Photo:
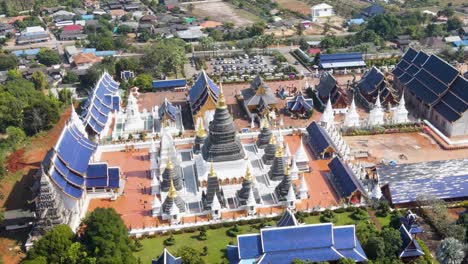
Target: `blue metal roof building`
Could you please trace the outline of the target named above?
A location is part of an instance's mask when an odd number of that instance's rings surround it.
[[[467,116],[468,104],[467,92],[468,80],[461,75],[457,68],[454,67],[437,56],[428,54],[422,51],[417,51],[410,48],[404,55],[393,71],[395,84],[398,88],[405,90],[405,100],[409,101],[410,111],[413,115],[420,118],[429,120],[435,127],[448,136],[468,135],[468,120]]]
[[[287,109],[292,112],[298,112],[302,113],[313,109],[313,99],[311,98],[306,98],[300,93],[291,100],[290,99],[287,103]]]
[[[395,166],[378,166],[377,171],[380,181],[380,186],[388,189],[388,195],[387,199],[394,205],[401,206],[405,206],[414,202],[422,195],[429,195],[438,199],[453,200],[462,200],[468,198],[468,159],[458,159],[454,160],[449,160],[425,162],[406,164],[399,164]]]
[[[25,56],[36,56],[40,51],[40,49],[38,48],[34,49],[27,49],[15,51],[12,51],[13,54],[18,57]]]
[[[308,133],[308,143],[312,150],[315,156],[323,159],[329,157],[334,153],[338,153],[336,146],[333,143],[327,132],[315,121],[312,121],[306,129]]]
[[[320,62],[319,66],[323,69],[333,69],[348,68],[365,67],[366,65],[363,59],[362,53],[340,53],[338,54],[320,54]]]
[[[152,264],[182,264],[182,259],[179,257],[174,257],[165,247],[164,250],[162,254],[160,255],[158,259],[152,260]]]
[[[339,196],[347,199],[351,203],[360,203],[361,197],[366,195],[366,192],[361,182],[355,174],[347,164],[339,157],[334,157],[328,165],[330,169],[330,179],[333,185]]]
[[[227,246],[227,255],[230,264],[239,263],[290,263],[296,258],[313,262],[334,261],[344,258],[350,258],[359,262],[368,260],[360,244],[355,235],[355,225],[334,227],[332,223],[320,224],[292,226],[274,227],[261,229],[259,234],[238,235],[237,240],[237,246]]]
[[[402,239],[402,251],[399,256],[400,258],[407,259],[420,257],[425,255],[415,238],[409,232],[404,225],[401,225],[399,229],[400,235]]]
[[[185,88],[187,84],[187,83],[185,79],[173,79],[171,80],[154,80],[152,83],[153,88],[160,90],[165,89],[181,88]]]

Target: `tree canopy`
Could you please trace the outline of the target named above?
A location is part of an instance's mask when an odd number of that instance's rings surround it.
[[[131,242],[128,236],[128,232],[123,221],[113,208],[98,208],[88,215],[84,221],[84,225],[86,228],[82,237],[83,244],[86,245],[88,252],[98,261],[95,263],[137,263],[136,259],[132,254]]]
[[[38,54],[37,57],[38,61],[42,64],[46,65],[47,66],[51,66],[57,64],[59,64],[61,61],[60,55],[56,51],[49,49],[41,49]]]
[[[15,69],[18,65],[18,61],[15,55],[11,54],[0,54],[0,71],[10,70],[11,69]]]
[[[191,247],[187,246],[183,246],[177,251],[176,255],[182,259],[182,263],[185,264],[203,264],[205,263],[203,259],[201,257],[201,252]]]
[[[464,245],[459,241],[454,238],[450,237],[443,240],[442,240],[437,249],[436,256],[438,261],[442,264],[457,264],[462,263],[463,260],[465,256],[466,249]]]
[[[142,63],[145,68],[149,70],[152,70],[158,73],[162,73],[166,75],[172,72],[177,76],[186,61],[185,52],[185,44],[182,40],[178,39],[165,39],[150,47],[145,53],[145,55],[142,59]]]

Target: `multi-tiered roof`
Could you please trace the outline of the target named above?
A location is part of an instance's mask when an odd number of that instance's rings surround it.
[[[189,102],[193,116],[195,116],[207,102],[209,99],[215,104],[217,103],[220,91],[219,87],[209,78],[205,71],[203,71],[199,74],[198,78],[188,93],[189,95]]]
[[[118,93],[119,83],[113,80],[113,78],[106,72],[101,77],[96,84],[92,92],[89,96],[83,107],[82,119],[85,126],[90,127],[93,132],[100,135],[108,121],[110,112],[119,111],[120,107],[120,97]]]
[[[389,85],[383,73],[379,69],[374,66],[367,72],[363,75],[361,79],[358,83],[356,87],[356,94],[357,98],[368,110],[371,109],[378,97],[380,97],[381,102],[385,107],[389,104],[392,106],[397,104],[398,100],[397,93]]]

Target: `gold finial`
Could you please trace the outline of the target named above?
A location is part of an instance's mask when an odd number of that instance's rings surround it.
[[[169,199],[170,198],[175,198],[177,197],[177,193],[175,188],[174,185],[172,177],[170,179],[170,186],[168,194]]]
[[[170,158],[168,158],[166,166],[168,169],[173,169],[173,164]]]
[[[287,162],[285,170],[285,175],[289,175],[290,173],[290,166]]]
[[[220,82],[220,90],[217,103],[217,108],[220,109],[226,109],[227,107],[223,92],[222,86],[222,82]]]
[[[211,162],[210,172],[209,173],[209,177],[215,177],[216,175],[214,169],[213,162]]]
[[[268,129],[269,127],[269,123],[267,119],[265,118],[262,119],[263,123],[263,128],[264,128]]]
[[[277,138],[273,135],[272,135],[269,142],[270,145],[276,145],[277,144],[276,139]]]
[[[200,118],[199,122],[200,121],[198,125],[196,136],[200,138],[206,137],[206,133],[203,125],[203,122]]]
[[[277,146],[275,154],[275,157],[280,158],[284,157],[283,156],[283,150],[281,144],[277,145]]]
[[[253,178],[252,177],[249,166],[248,165],[246,169],[245,180],[249,181],[252,181]]]

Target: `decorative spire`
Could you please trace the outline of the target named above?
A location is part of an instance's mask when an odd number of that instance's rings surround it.
[[[289,187],[288,192],[286,197],[286,201],[288,202],[292,202],[296,200],[296,197],[293,184],[292,183]]]
[[[288,164],[286,164],[285,171],[285,175],[290,175],[290,165]]]
[[[300,197],[302,199],[306,199],[308,196],[308,189],[305,178],[305,177],[304,173],[301,178],[300,189],[299,187]]]
[[[353,98],[350,107],[346,113],[344,122],[344,126],[347,127],[358,127],[359,125],[359,115],[357,112],[355,104],[355,100],[353,96]]]
[[[220,82],[220,91],[218,99],[216,108],[221,109],[227,109],[227,107],[223,92],[222,87],[222,82]]]
[[[273,134],[272,137],[270,139],[269,144],[272,145],[276,145],[277,144],[276,139],[276,138]]]
[[[175,198],[177,197],[177,193],[175,188],[174,185],[172,177],[170,179],[170,186],[168,194],[169,199],[170,198]]]
[[[325,109],[320,119],[321,123],[325,124],[328,126],[332,125],[334,121],[334,114],[331,102],[330,95]]]
[[[216,172],[215,174],[213,162],[211,162],[210,170],[209,175],[209,177],[216,177]]]
[[[278,145],[277,146],[275,154],[275,157],[280,158],[284,157],[283,156],[283,150],[281,145],[280,144]]]
[[[206,137],[206,133],[203,125],[203,121],[200,119],[199,118],[198,126],[196,134],[197,137],[202,138]]]
[[[168,158],[167,161],[166,168],[171,169],[173,169],[173,167],[174,169],[173,164],[170,158]],[[171,181],[172,183],[172,179],[171,177]]]
[[[254,195],[253,188],[250,188],[249,196],[246,202],[246,205],[249,206],[255,206],[256,204],[256,203]]]
[[[245,180],[250,181],[254,180],[253,179],[253,178],[250,171],[250,167],[248,166],[247,166],[245,176]]]

